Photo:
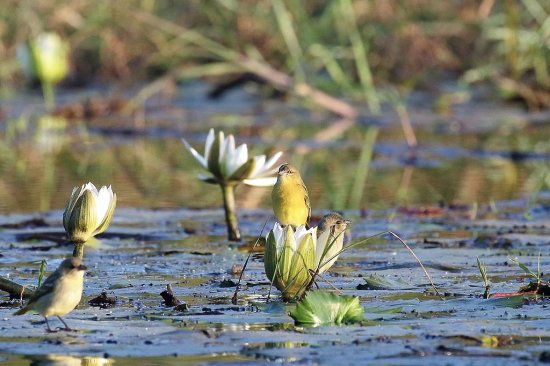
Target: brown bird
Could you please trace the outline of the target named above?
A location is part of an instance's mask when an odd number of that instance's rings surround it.
[[[13,314],[20,315],[32,310],[37,312],[45,318],[48,332],[52,332],[48,320],[48,316],[57,316],[65,327],[63,330],[71,330],[61,317],[72,311],[80,302],[83,290],[83,279],[86,268],[82,263],[81,259],[73,257],[64,260],[60,265],[44,282],[34,293],[24,307]]]
[[[317,229],[317,235],[316,262],[319,267],[319,273],[323,273],[331,267],[337,259],[339,254],[343,247],[345,231],[351,222],[352,221],[344,219],[338,212],[332,212],[322,217]]]
[[[291,225],[295,227],[308,224],[311,213],[311,207],[307,189],[296,167],[286,163],[279,166],[277,181],[272,190],[272,202],[274,214],[281,225]]]

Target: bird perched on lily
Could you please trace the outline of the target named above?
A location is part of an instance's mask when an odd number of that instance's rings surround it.
[[[325,272],[335,263],[343,247],[343,236],[349,222],[336,213],[333,213],[325,216],[321,222],[323,226],[307,229],[305,225],[300,225],[296,229],[291,225],[282,225],[277,222],[267,236],[264,254],[264,265],[267,277],[282,294],[284,300],[294,300],[302,297],[312,284],[313,275]]]
[[[67,205],[63,214],[63,224],[66,231],[72,241],[76,243],[82,243],[87,241],[92,237],[105,231],[108,227],[113,216],[116,205],[116,196],[111,187],[102,186],[98,191],[94,184],[89,182],[79,187],[74,187]]]
[[[323,248],[319,248],[316,251],[316,262],[319,267],[319,273],[325,272],[327,270],[334,264],[343,248],[345,232],[351,221],[344,219],[338,212],[332,212],[322,217],[317,230],[318,243],[324,243]]]
[[[13,314],[16,315],[22,315],[29,311],[35,311],[45,318],[48,332],[52,332],[48,321],[48,317],[56,315],[65,327],[61,330],[72,330],[61,317],[72,311],[80,302],[83,290],[83,280],[86,267],[82,263],[81,259],[72,257],[64,260],[60,265],[44,282],[34,293],[24,307]]]
[[[291,225],[296,228],[302,225],[308,225],[311,214],[311,207],[307,189],[303,181],[297,168],[290,164],[286,163],[280,166],[278,170],[277,182],[275,184],[272,191],[272,200],[273,210],[278,222],[282,225]]]
[[[223,131],[219,131],[217,135],[211,128],[205,141],[204,155],[199,154],[184,138],[182,141],[185,147],[198,162],[209,174],[200,174],[198,178],[208,183],[218,184],[221,188],[224,204],[226,221],[228,229],[228,239],[236,241],[240,240],[240,231],[235,210],[234,187],[240,183],[252,186],[266,187],[274,185],[276,181],[275,175],[276,170],[274,166],[283,152],[274,153],[269,159],[265,155],[249,156],[246,143],[236,147],[234,136],[230,134],[226,137]]]

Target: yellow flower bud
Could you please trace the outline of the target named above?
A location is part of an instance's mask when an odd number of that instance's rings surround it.
[[[19,60],[26,75],[30,78],[38,78],[42,83],[51,84],[56,84],[67,76],[69,69],[68,54],[69,48],[68,43],[62,40],[60,36],[55,33],[50,32],[40,34],[34,39],[18,47],[17,54]]]

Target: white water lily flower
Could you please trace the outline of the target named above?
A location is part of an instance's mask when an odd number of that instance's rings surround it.
[[[306,229],[303,225],[294,230],[290,224],[284,227],[275,222],[274,228],[268,233],[264,255],[264,265],[267,277],[273,284],[278,289],[282,292],[283,299],[288,300],[299,298],[307,288],[311,280],[310,269],[315,269],[316,228]]]
[[[317,227],[308,229],[303,225],[294,230],[290,224],[283,227],[280,223],[275,223],[274,228],[267,234],[264,256],[264,267],[268,278],[282,293],[283,299],[288,300],[299,298],[307,290],[311,280],[311,273],[316,272],[320,274],[328,270],[336,261],[343,246],[344,232],[349,221],[344,219],[333,222],[329,222],[319,228],[319,237]]]
[[[234,136],[229,134],[226,138],[221,130],[216,137],[214,129],[210,129],[205,144],[204,155],[199,154],[184,138],[182,141],[186,148],[201,165],[205,169],[209,171],[212,175],[199,175],[199,179],[212,183],[235,183],[242,182],[248,185],[255,186],[271,186],[275,184],[276,180],[275,174],[277,167],[274,166],[282,154],[282,152],[278,152],[268,159],[263,155],[249,157],[246,143],[236,147]]]
[[[90,238],[105,231],[109,225],[116,206],[116,194],[113,193],[111,186],[108,187],[104,186],[99,190],[90,182],[79,187],[75,187],[72,192],[68,203],[63,215],[63,224],[66,231],[71,239],[76,242],[85,242]]]

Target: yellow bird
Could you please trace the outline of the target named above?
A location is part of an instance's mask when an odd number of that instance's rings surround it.
[[[311,209],[310,202],[307,190],[298,170],[292,165],[286,163],[279,166],[277,181],[272,190],[272,202],[274,213],[278,221],[282,225],[291,225],[295,227],[302,225],[307,225],[309,221],[311,213]]]
[[[44,282],[35,292],[25,306],[13,314],[20,315],[32,310],[45,317],[48,332],[52,332],[48,322],[48,316],[57,316],[65,327],[63,330],[71,330],[61,317],[72,311],[79,303],[83,292],[83,279],[86,268],[80,259],[73,257],[64,260],[56,270]]]

